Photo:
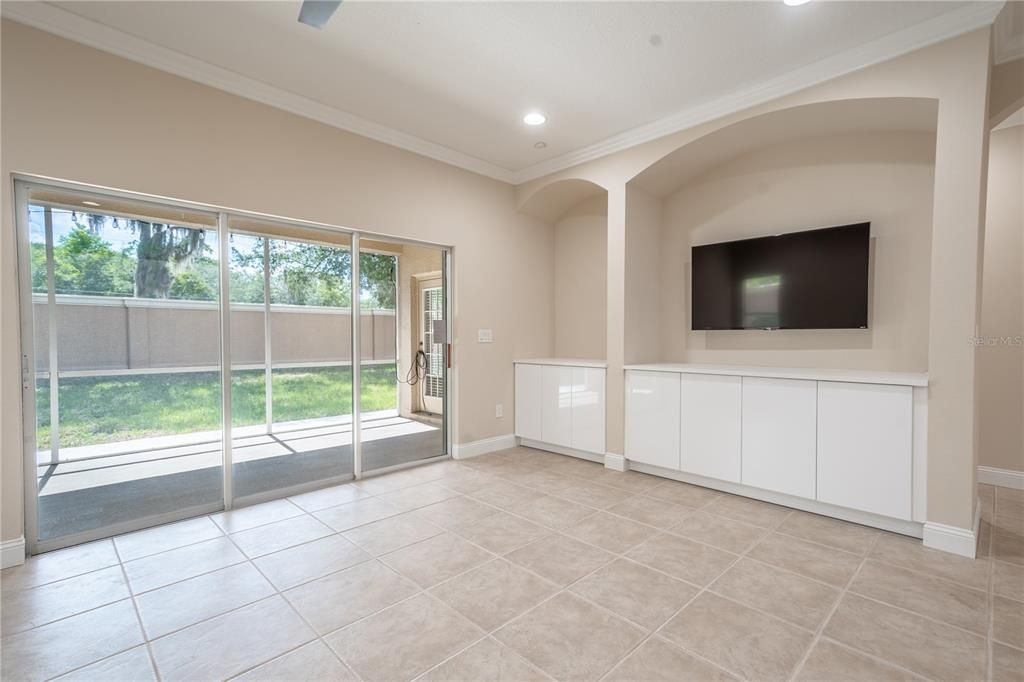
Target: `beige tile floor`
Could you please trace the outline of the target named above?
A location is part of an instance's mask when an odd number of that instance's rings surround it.
[[[519,448],[460,462],[449,461],[41,555],[2,573],[2,675],[4,680],[437,680],[892,680],[1024,680],[1024,492],[981,486],[984,519],[978,561],[925,549],[912,539],[637,473],[618,473],[572,458]]]

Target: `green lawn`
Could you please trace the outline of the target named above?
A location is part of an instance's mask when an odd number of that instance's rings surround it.
[[[60,379],[60,409],[61,447],[69,447],[114,442],[152,436],[216,430],[221,422],[219,372],[190,373]],[[352,414],[351,367],[326,367],[279,370],[273,371],[273,414],[275,422]],[[235,427],[264,422],[265,382],[263,369],[232,372],[232,414]],[[395,409],[398,401],[395,365],[367,365],[361,372],[361,406],[364,411]],[[40,449],[49,449],[49,386],[46,380],[37,384],[37,442]]]

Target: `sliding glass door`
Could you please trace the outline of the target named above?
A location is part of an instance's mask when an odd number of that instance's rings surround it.
[[[26,466],[26,532],[30,551],[38,552],[336,483],[446,455],[448,329],[447,252],[440,248],[367,238],[347,231],[29,181],[16,182],[21,293]]]
[[[352,376],[351,236],[342,233],[310,234],[288,226],[231,217],[230,251],[233,493],[239,502],[350,478],[354,471]]]
[[[362,471],[370,473],[445,455],[447,451],[445,423],[445,384],[447,369],[447,321],[445,287],[445,251],[433,247],[363,238],[360,242],[359,275],[361,292],[360,303],[360,433]]]
[[[24,444],[30,452],[28,478],[38,497],[34,518],[40,543],[60,537],[87,538],[98,529],[125,529],[218,508],[222,499],[221,392],[217,216],[212,214],[19,186],[19,196],[29,240],[22,247],[22,305],[29,325],[23,337],[24,361],[34,357],[35,380],[33,433]]]

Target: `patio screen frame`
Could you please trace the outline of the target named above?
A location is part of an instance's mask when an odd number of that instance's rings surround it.
[[[19,312],[24,482],[24,530],[27,554],[32,555],[158,525],[276,499],[364,477],[361,452],[360,347],[361,312],[359,290],[360,237],[436,249],[442,253],[442,271],[447,339],[454,339],[452,280],[454,265],[453,246],[236,209],[20,173],[12,175],[14,201]],[[222,498],[220,503],[199,505],[167,513],[138,518],[72,534],[39,540],[36,381],[33,298],[28,210],[30,192],[37,189],[56,190],[77,195],[84,199],[119,199],[200,213],[216,220],[219,283],[218,314],[221,394]],[[352,439],[353,473],[239,497],[234,496],[232,444],[232,432],[230,251],[229,234],[242,232],[264,237],[264,284],[266,407],[266,427],[272,431],[271,384],[269,268],[266,252],[275,234],[229,228],[230,218],[250,219],[261,223],[349,237],[351,258],[351,293]],[[47,220],[46,235],[47,263],[48,368],[51,395],[59,391],[52,227]],[[442,455],[372,470],[368,477],[451,458],[454,397],[449,356],[445,366],[442,430]],[[59,398],[51,401],[51,460],[59,459]],[[399,311],[396,291],[396,317]]]

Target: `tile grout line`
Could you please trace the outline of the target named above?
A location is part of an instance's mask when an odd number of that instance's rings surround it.
[[[656,628],[640,641],[618,661],[601,675],[599,680],[603,680],[618,667],[631,655],[647,642],[656,637],[688,655],[704,662],[738,679],[744,679],[743,675],[709,659],[704,656],[661,635],[662,630],[702,595],[707,592],[715,581],[730,570],[748,554],[770,536],[774,529],[769,529],[766,533],[742,552],[737,554],[734,560],[713,579],[704,586],[699,588],[698,592]],[[775,527],[780,526],[790,514],[787,514]],[[777,616],[772,616],[773,619],[779,620]]]
[[[862,651],[850,645],[826,635],[823,633],[819,641],[824,641],[857,655],[868,659],[879,664],[893,668],[916,680],[920,680],[923,682],[935,682],[928,677],[885,659],[881,658],[876,655]]]
[[[247,560],[253,567],[274,590],[274,594],[264,598],[268,600],[276,596],[280,598],[287,606],[305,625],[315,637],[311,640],[304,642],[293,648],[232,675],[228,679],[242,675],[263,665],[295,651],[315,641],[320,641],[342,665],[346,669],[353,673],[360,680],[364,679],[344,661],[334,651],[323,639],[321,635],[284,595],[282,591],[264,573],[255,563],[253,559],[247,557]],[[235,609],[213,617],[215,618],[238,610],[257,602],[252,602]],[[245,555],[241,548],[235,545],[237,549]],[[229,541],[234,542],[228,534]],[[357,566],[367,562],[360,562]]]
[[[145,646],[152,670],[158,681],[163,679],[157,666],[154,654],[150,646],[150,641],[141,616],[135,596],[132,591],[130,582],[118,549],[115,543],[112,542],[115,554],[118,559],[118,564],[131,600],[133,611]]]
[[[616,553],[583,540],[567,535],[559,530],[551,528],[552,532],[541,537],[525,543],[521,546],[511,550],[503,555],[497,555],[495,559],[502,559],[519,568],[553,585],[558,588],[553,594],[539,602],[525,611],[497,626],[486,633],[485,637],[477,640],[454,654],[445,661],[437,664],[420,675],[422,676],[435,669],[446,661],[459,655],[483,639],[494,636],[497,631],[526,616],[548,602],[562,594],[566,594],[579,599],[592,606],[619,619],[624,620],[626,623],[645,631],[649,629],[590,600],[583,596],[571,591],[572,586],[586,579],[620,559],[629,561],[645,567],[667,576],[682,583],[699,589],[699,587],[689,582],[670,575],[661,571],[632,560],[625,556],[625,553]],[[517,550],[543,540],[552,535],[557,535],[577,541],[611,555],[611,558],[593,569],[593,570],[577,578],[564,586],[561,586],[547,578],[533,571],[530,567],[523,566],[507,558],[507,555]],[[524,520],[531,523],[538,523],[534,521],[521,516],[512,511],[503,509],[484,501],[471,498],[471,494],[463,494],[464,497],[468,497],[496,509],[500,512],[504,512],[513,516]],[[535,667],[537,666],[514,650],[495,638],[497,642],[528,662]],[[599,513],[604,510],[598,509],[594,509],[592,513],[576,522],[578,523]],[[628,548],[626,552],[630,551],[655,535],[655,533],[648,538]],[[461,576],[453,576],[453,577],[430,588],[433,589],[439,585],[456,579]],[[484,564],[480,564],[466,572],[477,569]],[[616,666],[621,660],[614,662],[612,667]],[[462,538],[474,545],[470,539]],[[580,504],[570,500],[566,500],[575,504]],[[549,528],[541,524],[536,524],[542,527]],[[454,608],[449,606],[441,600],[449,608]],[[636,496],[632,492],[630,496]],[[659,532],[662,529],[654,529]],[[641,641],[646,641],[646,637]],[[513,483],[511,485],[519,485]],[[527,486],[519,486],[524,488]],[[564,500],[567,498],[559,498]],[[457,609],[452,609],[457,612]],[[632,652],[627,652],[627,655]]]
[[[819,641],[825,629],[832,619],[849,590],[859,575],[869,556],[877,544],[880,534],[873,539],[867,552],[861,559],[857,567],[839,593],[825,617],[816,629],[813,637],[789,678],[791,682],[796,680]]]

